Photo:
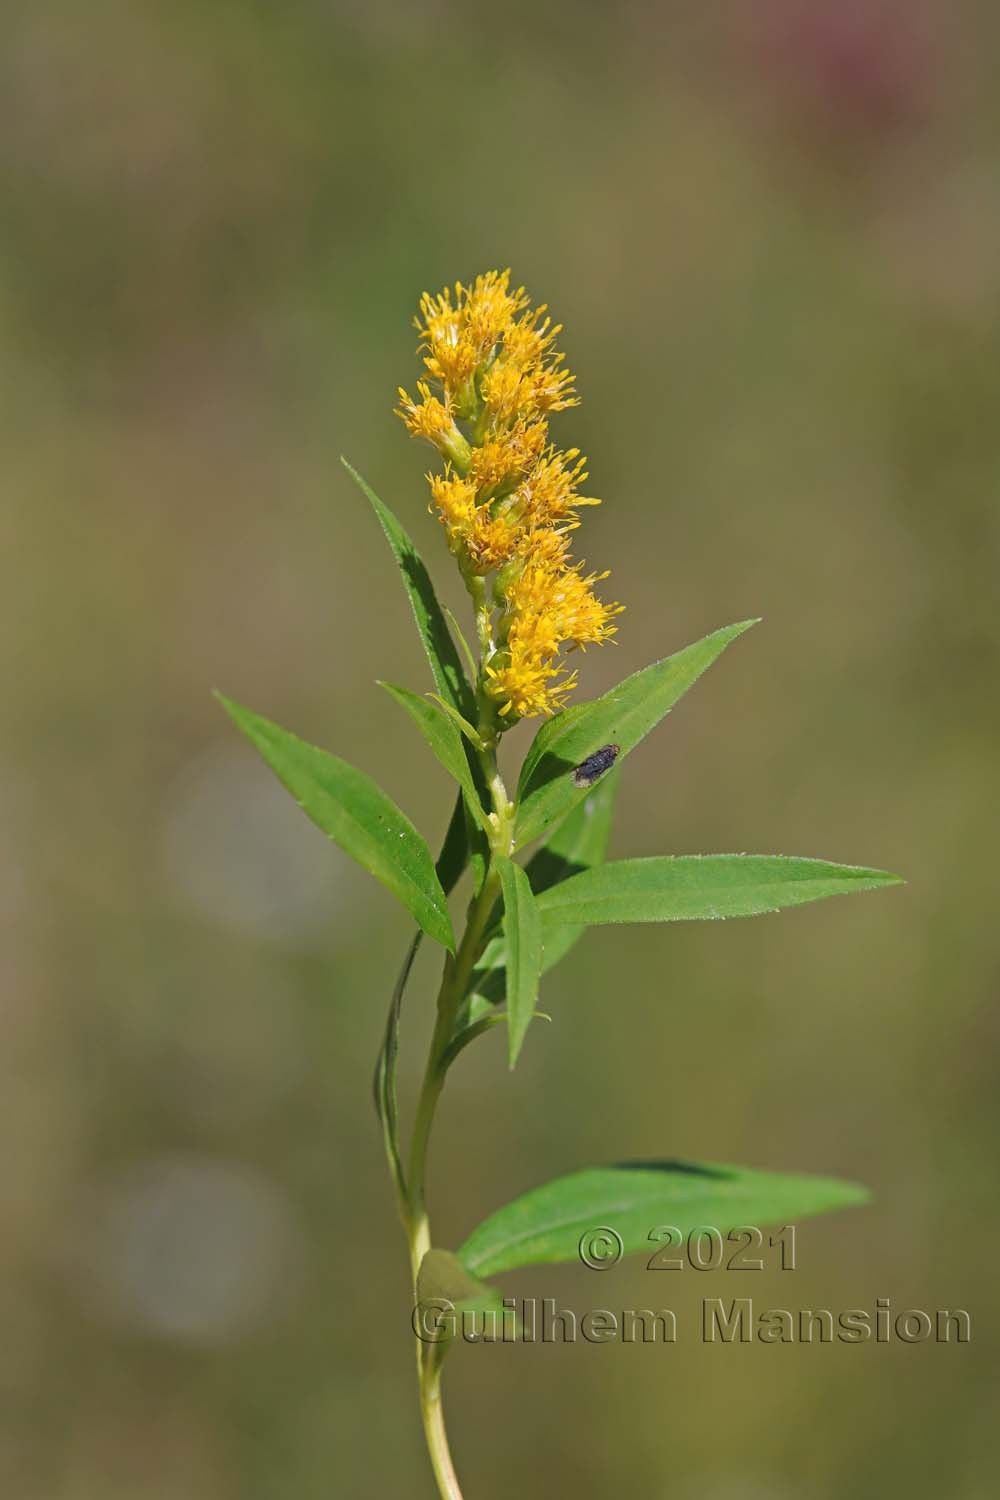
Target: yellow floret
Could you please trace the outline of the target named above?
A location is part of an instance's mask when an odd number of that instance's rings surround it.
[[[560,669],[539,661],[536,657],[522,654],[515,648],[510,657],[500,665],[486,667],[490,694],[500,705],[500,715],[518,719],[550,714],[562,705],[576,683],[576,673],[572,674],[557,685],[552,681],[561,675]]]
[[[403,388],[399,388],[401,406],[397,410],[412,435],[429,442],[462,471],[468,468],[470,453],[469,444],[457,426],[449,406],[431,394],[429,386],[424,382],[419,382],[417,388],[420,401],[414,401]]]
[[[485,499],[511,490],[525,478],[533,468],[545,446],[547,435],[546,423],[539,421],[519,420],[510,429],[486,438],[481,445],[471,450],[471,474],[478,484],[481,497]]]

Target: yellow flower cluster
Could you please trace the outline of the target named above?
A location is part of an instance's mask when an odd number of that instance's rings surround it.
[[[569,533],[578,526],[577,509],[600,502],[578,493],[587,476],[584,459],[576,449],[559,452],[548,442],[548,414],[577,404],[573,378],[553,346],[562,327],[553,324],[544,305],[533,309],[523,288],[511,290],[509,270],[480,275],[471,285],[422,296],[417,324],[428,379],[418,383],[416,400],[401,389],[399,413],[411,434],[430,442],[447,461],[443,473],[428,475],[432,501],[467,582],[494,573],[493,598],[498,614],[482,683],[507,721],[554,712],[577,681],[559,660],[562,650],[607,640],[621,606],[601,603],[592,586],[607,574],[584,576],[582,564],[571,563]]]

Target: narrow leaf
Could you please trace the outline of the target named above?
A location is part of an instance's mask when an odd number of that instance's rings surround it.
[[[503,1024],[507,1021],[507,1011],[490,1006],[486,1014],[480,1015],[473,1019],[462,1029],[458,1030],[442,1055],[441,1066],[442,1070],[447,1070],[466,1047],[496,1026]],[[539,1019],[551,1022],[551,1016],[545,1012],[536,1010],[532,1019]]]
[[[514,1067],[529,1025],[535,1012],[541,963],[541,927],[536,903],[526,872],[506,856],[499,856],[496,863],[503,895],[505,928],[507,947],[507,1001],[510,1068]]]
[[[450,628],[462,649],[470,673],[469,682],[475,682],[479,671],[479,666],[459,623],[454,614],[448,606],[443,606],[443,612]]]
[[[466,718],[475,718],[475,701],[473,692],[464,674],[459,656],[427,570],[409,535],[391,511],[347,461],[342,458],[343,464],[371,504],[388,540],[399,567],[437,687],[442,697]],[[485,842],[479,829],[469,822],[466,829],[466,860],[471,866],[476,890],[480,889],[487,862]],[[470,760],[473,779],[480,792],[480,802],[485,803],[487,793],[478,761]]]
[[[219,695],[225,709],[316,825],[401,900],[427,934],[454,953],[454,936],[445,898],[429,848],[415,827],[370,777],[331,754],[304,742],[268,720]]]
[[[633,674],[599,699],[570,707],[543,724],[527,754],[519,779],[518,796],[520,807],[516,830],[516,848],[521,848],[584,799],[588,790],[576,786],[572,773],[577,766],[607,744],[619,745],[619,762],[625,758],[729,644],[756,622],[751,619],[720,630],[671,656]]]
[[[734,1229],[788,1222],[867,1201],[867,1190],[853,1183],[819,1177],[768,1173],[736,1167],[665,1160],[586,1169],[551,1181],[512,1201],[481,1223],[458,1252],[462,1263],[477,1276],[491,1275],[532,1264],[568,1262],[583,1258],[587,1239],[596,1230],[610,1230],[618,1239],[622,1253],[656,1252],[655,1231],[664,1225],[676,1228],[683,1237],[706,1225],[718,1230],[724,1240]]]
[[[442,709],[446,713],[477,752],[483,752],[486,748],[483,738],[471,724],[438,694],[432,693],[427,695],[438,703]]]
[[[398,1031],[403,997],[420,944],[422,934],[419,929],[412,938],[392,994],[383,1041],[377,1060],[373,1082],[375,1109],[382,1128],[386,1152],[393,1178],[399,1193],[405,1193],[405,1177],[399,1147],[398,1106],[396,1079],[398,1052]]]
[[[425,565],[407,532],[389,508],[346,460],[342,459],[343,465],[371,504],[390,544],[410,600],[416,622],[438,690],[449,703],[467,718],[475,717],[473,694],[463,671],[461,661]]]
[[[381,686],[406,710],[426,740],[436,757],[465,793],[468,807],[481,826],[487,827],[486,815],[479,799],[459,730],[448,716],[425,697],[393,684],[382,682]]]
[[[835,864],[813,859],[733,854],[725,855],[667,856],[616,861],[587,870],[544,892],[538,902],[546,922],[584,924],[712,919],[762,914],[832,896],[901,883],[899,877],[877,870]]]

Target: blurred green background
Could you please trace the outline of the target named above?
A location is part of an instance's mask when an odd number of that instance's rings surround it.
[[[557,314],[585,404],[555,421],[555,436],[588,452],[601,510],[587,514],[580,549],[627,605],[617,648],[586,656],[585,695],[720,625],[763,615],[628,763],[613,853],[743,849],[824,856],[902,871],[907,887],[744,924],[594,930],[545,986],[554,1025],[535,1029],[513,1079],[496,1035],[466,1054],[445,1096],[430,1179],[437,1235],[451,1245],[509,1195],[587,1162],[669,1154],[855,1177],[873,1185],[875,1206],[802,1226],[795,1274],[650,1276],[638,1260],[600,1277],[580,1267],[524,1273],[506,1285],[577,1308],[673,1305],[683,1326],[678,1346],[459,1349],[445,1378],[455,1450],[468,1498],[669,1494],[677,1500],[823,1500],[848,1494],[985,1500],[996,1492],[996,986],[995,899],[1000,272],[996,7],[939,1],[752,0],[698,5],[353,0],[7,5],[0,70],[5,546],[2,947],[3,1232],[0,1241],[0,1492],[14,1500],[273,1500],[432,1494],[414,1399],[405,1260],[368,1093],[389,987],[409,931],[405,914],[303,820],[210,699],[216,686],[370,770],[435,842],[450,804],[445,779],[374,678],[430,685],[384,538],[337,462],[345,452],[399,512],[460,608],[421,476],[431,461],[390,414],[396,385],[416,378],[412,317],[419,291],[504,264]],[[701,1297],[752,1295],[759,1305],[967,1307],[970,1346],[704,1347],[694,1332]],[[406,1013],[404,1093],[413,1090],[435,976],[425,953]]]

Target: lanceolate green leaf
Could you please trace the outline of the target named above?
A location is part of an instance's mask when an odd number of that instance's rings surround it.
[[[478,752],[483,752],[486,748],[485,741],[475,728],[460,714],[438,694],[431,694],[427,695],[438,703],[442,709],[452,720],[474,749]]]
[[[494,1028],[507,1022],[507,1014],[505,1010],[491,1005],[485,1012],[456,1032],[442,1057],[442,1069],[449,1068],[461,1052],[476,1039]],[[551,1021],[551,1016],[544,1012],[536,1010],[533,1019]]]
[[[458,1252],[461,1261],[477,1278],[532,1264],[568,1262],[581,1258],[581,1243],[597,1229],[610,1230],[619,1237],[623,1254],[645,1250],[651,1257],[663,1240],[654,1238],[657,1230],[670,1225],[683,1237],[705,1226],[717,1229],[723,1238],[741,1227],[779,1224],[865,1202],[869,1195],[864,1187],[834,1179],[770,1173],[730,1166],[670,1161],[629,1163],[583,1170],[547,1183],[510,1202],[479,1225]]]
[[[761,914],[831,896],[900,883],[897,876],[874,870],[836,865],[817,860],[738,855],[661,857],[600,864],[602,815],[595,815],[591,848],[577,847],[576,857],[563,866],[567,878],[558,884],[559,861],[549,859],[550,849],[565,836],[569,845],[578,808],[529,862],[527,870],[536,894],[542,925],[543,975],[569,951],[589,924],[719,918]],[[506,948],[502,931],[488,944],[474,974],[476,992],[469,1007],[469,1019],[476,1020],[504,999]],[[594,866],[573,872],[573,865],[594,854]],[[615,787],[609,786],[608,817]]]
[[[527,1030],[535,1011],[541,963],[541,929],[537,906],[525,871],[506,856],[497,857],[496,865],[502,888],[507,949],[507,976],[506,981],[510,1068],[514,1067]]]
[[[762,914],[828,897],[900,883],[899,877],[878,870],[834,864],[814,859],[733,854],[694,856],[667,856],[615,861],[583,872],[541,894],[538,904],[546,922],[584,924],[712,919]]]
[[[313,822],[397,896],[427,934],[454,952],[454,938],[444,893],[429,848],[414,826],[370,777],[331,754],[306,743],[270,721],[219,695],[223,706]]]
[[[427,741],[436,757],[465,793],[470,812],[482,826],[487,827],[486,816],[476,790],[460,732],[453,720],[426,698],[399,686],[384,682],[380,684],[405,709]]]
[[[388,540],[400,570],[438,691],[458,712],[470,719],[475,717],[474,699],[443,612],[438,602],[429,574],[409,535],[389,508],[346,460],[342,459],[344,466],[371,504]]]
[[[757,622],[748,620],[717,631],[683,650],[636,673],[596,701],[567,708],[542,725],[525,759],[518,786],[519,813],[516,830],[516,847],[521,848],[542,833],[546,827],[583,800],[588,793],[575,785],[572,774],[575,767],[608,743],[620,746],[619,762],[647,735],[731,641]]]

